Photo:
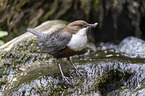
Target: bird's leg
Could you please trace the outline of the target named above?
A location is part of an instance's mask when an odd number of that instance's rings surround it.
[[[64,76],[60,63],[60,59],[58,59],[57,62],[62,76],[63,80],[65,79],[66,82],[70,85],[71,85],[67,78],[69,77]]]
[[[83,74],[78,70],[70,59],[71,58],[67,57],[68,60],[72,65],[79,74],[83,76]]]

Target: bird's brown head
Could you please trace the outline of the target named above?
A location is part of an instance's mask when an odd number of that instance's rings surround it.
[[[75,21],[71,23],[68,24],[63,30],[64,32],[68,32],[72,34],[73,34],[77,33],[80,29],[85,28],[86,28],[91,25],[89,24],[85,21],[81,20],[76,20],[78,21]],[[92,25],[93,25],[93,24],[92,23]]]

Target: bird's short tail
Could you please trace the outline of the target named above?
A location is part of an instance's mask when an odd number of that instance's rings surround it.
[[[32,28],[28,28],[27,30],[38,37],[39,40],[42,41],[44,40],[46,34],[43,33],[33,29]]]

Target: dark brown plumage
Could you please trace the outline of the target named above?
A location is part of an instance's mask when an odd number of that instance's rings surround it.
[[[80,52],[81,51],[86,47],[87,43],[87,37],[86,33],[90,27],[94,27],[98,24],[97,23],[93,24],[89,24],[86,22],[82,20],[78,20],[69,24],[61,30],[54,32],[48,35],[30,28],[27,30],[37,36],[41,43],[42,43],[42,47],[41,52],[44,52],[53,55],[56,59],[57,57],[58,62],[60,58],[67,57],[67,58],[74,67],[76,71],[80,73],[82,76],[82,73],[77,70],[77,69],[72,62],[73,61],[70,61],[69,57],[74,55]],[[61,68],[60,63],[58,63],[62,77],[70,84],[67,79],[64,75]]]

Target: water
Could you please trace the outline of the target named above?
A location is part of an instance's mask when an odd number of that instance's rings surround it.
[[[88,48],[86,53],[82,55],[76,55],[71,58],[78,70],[82,70],[83,76],[80,76],[69,63],[65,58],[61,60],[61,65],[65,76],[69,77],[69,80],[72,85],[68,85],[67,82],[63,81],[56,62],[56,59],[49,55],[37,53],[36,50],[32,51],[32,49],[28,51],[21,51],[22,52],[16,51],[16,48],[10,52],[1,54],[1,60],[0,65],[1,69],[1,73],[0,84],[1,82],[0,90],[0,94],[8,96],[8,95],[15,96],[26,96],[30,95],[37,96],[60,95],[79,96],[77,95],[90,96],[108,96],[106,95],[113,96],[124,96],[124,95],[128,96],[132,95],[137,96],[145,96],[145,61],[144,57],[141,53],[143,48],[142,47],[143,41],[139,39],[131,37],[135,39],[130,39],[130,37],[127,41],[122,41],[119,45],[115,45],[110,43],[100,43],[100,47],[97,47],[97,52],[94,52]],[[136,48],[131,47],[135,42],[139,42],[136,44]],[[131,51],[131,55],[128,50],[135,50]],[[128,40],[136,40],[133,42]],[[30,46],[32,44],[27,42]],[[29,46],[25,48],[28,50]],[[22,49],[25,50],[24,46]],[[128,42],[132,42],[133,43],[128,43]]]

